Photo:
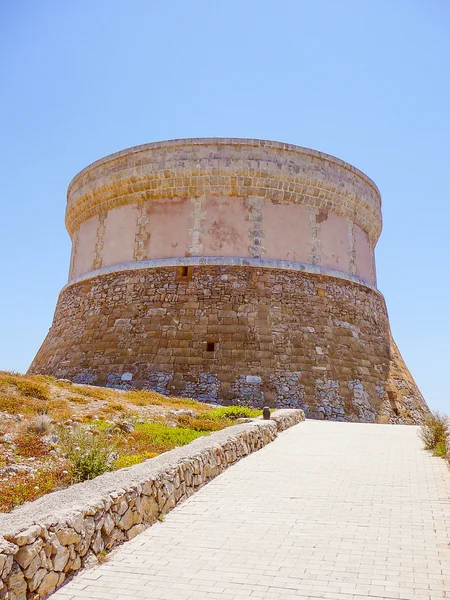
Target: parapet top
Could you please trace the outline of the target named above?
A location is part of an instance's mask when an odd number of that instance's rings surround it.
[[[132,147],[110,155],[92,163],[75,176],[69,185],[67,199],[66,225],[71,236],[83,221],[115,206],[155,199],[205,195],[249,197],[267,197],[277,202],[282,201],[294,202],[332,210],[357,222],[372,238],[375,244],[381,231],[381,195],[375,183],[360,170],[334,156],[299,146],[274,141],[234,138],[194,138],[163,141]]]
[[[182,138],[152,142],[130,147],[105,156],[89,164],[73,177],[68,187],[68,197],[70,194],[71,189],[80,177],[95,167],[100,166],[122,156],[135,154],[154,149],[181,146],[198,146],[227,145],[272,148],[313,156],[336,164],[348,170],[361,178],[374,189],[381,202],[381,194],[375,182],[362,171],[349,163],[330,154],[293,144],[269,140],[246,138],[234,138],[213,137],[209,138]]]

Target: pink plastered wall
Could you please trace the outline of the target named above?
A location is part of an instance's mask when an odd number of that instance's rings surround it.
[[[308,209],[304,206],[287,202],[274,203],[271,199],[266,199],[262,210],[264,219],[262,226],[265,234],[262,244],[265,249],[264,258],[307,263],[311,252],[311,237],[310,218]]]
[[[102,266],[108,266],[126,262],[132,261],[134,257],[135,238],[137,221],[139,210],[137,204],[132,204],[118,207],[112,210],[108,211],[105,223],[105,230],[103,239],[102,260]]]
[[[278,202],[262,198],[255,203],[248,198],[223,196],[204,196],[206,197],[162,199],[122,206],[109,210],[100,228],[98,217],[93,217],[80,226],[73,262],[73,278],[92,269],[98,247],[97,266],[108,266],[136,260],[136,249],[142,245],[142,252],[138,252],[139,260],[198,256],[255,257],[255,248],[261,248],[260,258],[312,264],[357,275],[369,283],[375,284],[373,251],[368,234],[343,216],[324,209],[316,209],[292,202]],[[255,238],[259,238],[261,245],[255,246]]]
[[[349,237],[349,227],[351,231],[352,223],[345,218],[330,211],[319,211],[316,217],[319,221],[320,255],[320,264],[325,267],[350,273],[351,269],[350,265],[351,259],[351,240]]]
[[[164,199],[153,201],[147,203],[147,211],[148,222],[146,226],[146,231],[148,235],[146,258],[150,259],[176,257],[183,257],[189,254],[189,246],[191,242],[190,229],[192,225],[191,220],[191,215],[192,207],[190,198],[177,198],[173,199]]]
[[[354,240],[356,260],[356,275],[369,282],[375,284],[376,280],[374,270],[373,251],[371,247],[368,234],[359,227],[354,224]]]
[[[207,201],[207,208],[200,236],[200,240],[202,248],[202,256],[229,256],[246,257],[250,256],[248,248],[250,244],[249,231],[249,211],[247,199],[236,197],[209,197]]]
[[[72,278],[76,277],[92,270],[95,256],[95,248],[97,240],[97,232],[99,221],[99,217],[95,216],[82,223],[79,229],[76,251],[74,249]]]

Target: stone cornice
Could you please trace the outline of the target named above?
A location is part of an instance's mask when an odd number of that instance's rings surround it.
[[[144,145],[122,151],[97,161],[79,173],[69,185],[66,225],[71,236],[84,221],[100,213],[122,205],[163,198],[188,197],[211,195],[216,196],[256,197],[269,198],[276,202],[287,201],[333,211],[353,221],[370,234],[375,245],[381,231],[381,199],[377,186],[362,172],[341,160],[326,154],[293,145],[257,140],[213,138],[207,139],[175,140]]]
[[[123,263],[101,268],[81,275],[69,281],[62,290],[62,292],[73,285],[98,277],[121,272],[142,270],[146,269],[185,266],[193,266],[197,267],[210,266],[246,267],[292,271],[296,271],[311,275],[331,277],[366,287],[382,296],[381,292],[377,288],[361,278],[343,272],[314,265],[285,261],[264,259],[233,257],[183,257],[179,258],[166,258]]]
[[[245,146],[259,148],[273,148],[307,155],[328,161],[346,169],[361,178],[366,183],[372,187],[381,200],[381,195],[377,186],[366,174],[352,165],[335,156],[308,148],[292,144],[269,140],[246,138],[235,138],[214,137],[210,138],[182,138],[148,143],[135,146],[113,153],[91,163],[74,176],[71,181],[68,188],[68,195],[70,195],[71,190],[82,176],[97,167],[102,166],[121,157],[144,152],[148,150],[156,150],[162,148],[173,148],[181,146],[196,146],[219,145]]]

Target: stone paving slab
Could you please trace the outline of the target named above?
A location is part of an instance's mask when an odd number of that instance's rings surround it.
[[[416,427],[312,421],[308,421],[282,433],[276,441],[230,468],[169,514],[163,523],[158,523],[114,552],[105,563],[82,573],[52,596],[52,600],[129,600],[139,598],[154,600],[226,600],[255,599],[291,600],[295,598],[337,600],[393,599],[398,600],[441,600],[450,596],[450,473],[444,460],[433,457],[422,449]]]

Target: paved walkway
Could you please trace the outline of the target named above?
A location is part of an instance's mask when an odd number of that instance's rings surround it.
[[[229,469],[168,515],[163,523],[158,523],[114,552],[107,562],[80,575],[53,596],[52,600],[86,599],[129,600],[137,598],[182,600],[295,599],[361,600],[368,599],[441,600],[450,596],[450,472],[443,461],[422,450],[416,427],[307,421],[281,434],[275,442]]]

